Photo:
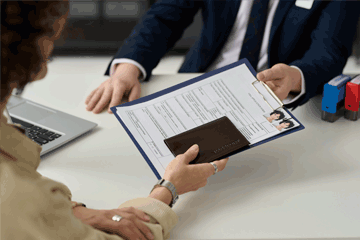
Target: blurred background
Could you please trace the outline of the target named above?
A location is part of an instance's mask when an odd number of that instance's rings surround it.
[[[82,56],[95,57],[109,57],[109,61],[130,33],[133,28],[144,14],[156,0],[70,0],[70,9],[68,22],[62,37],[55,43],[54,57],[59,56],[78,57]],[[183,36],[165,58],[160,63],[156,71],[163,66],[167,73],[171,72],[176,73],[182,62],[183,58],[187,51],[195,42],[200,32],[202,25],[200,12],[195,18],[193,23],[185,32]],[[354,40],[352,57],[350,58],[346,67],[344,73],[360,73],[360,17],[357,29],[353,30],[357,32]]]

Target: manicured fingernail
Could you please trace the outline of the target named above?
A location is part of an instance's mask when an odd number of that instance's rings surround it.
[[[150,233],[148,233],[147,236],[149,239],[154,239],[154,236]]]
[[[144,217],[145,220],[149,221],[150,219],[150,217],[146,215]]]

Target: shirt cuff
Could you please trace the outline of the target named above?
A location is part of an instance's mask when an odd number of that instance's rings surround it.
[[[111,64],[110,71],[110,76],[112,76],[115,71],[115,65],[121,63],[129,63],[134,65],[138,67],[142,74],[142,76],[139,80],[141,83],[145,78],[146,80],[146,72],[143,66],[137,62],[131,59],[123,58],[117,58],[119,59],[114,59]]]
[[[283,104],[288,104],[292,103],[297,100],[303,95],[305,94],[305,81],[303,73],[301,69],[296,66],[289,66],[295,68],[299,70],[301,75],[301,92],[298,94],[297,95],[293,94],[289,94],[287,98],[283,100]]]

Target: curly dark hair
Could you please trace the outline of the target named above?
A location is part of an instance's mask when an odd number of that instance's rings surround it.
[[[1,1],[1,82],[0,101],[4,101],[5,97],[10,94],[10,85],[15,83],[17,88],[23,88],[29,82],[33,80],[32,76],[37,74],[41,69],[41,64],[46,61],[37,43],[38,39],[43,36],[53,37],[56,32],[53,27],[55,21],[67,13],[69,5],[67,1],[29,1]]]
[[[283,123],[289,123],[289,126],[284,129],[288,129],[293,127],[296,125],[289,119],[284,119],[283,121],[279,123],[279,125]]]
[[[285,115],[282,111],[276,110],[274,110],[271,114],[270,112],[270,116],[274,114],[279,114],[279,116],[280,114],[279,119],[276,120],[280,120],[284,118],[285,116]]]

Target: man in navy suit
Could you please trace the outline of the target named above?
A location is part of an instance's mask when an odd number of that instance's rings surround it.
[[[321,93],[324,84],[335,76],[341,73],[351,52],[352,43],[360,7],[358,1],[337,1],[269,0],[158,0],[145,15],[116,54],[105,73],[112,76],[91,93],[86,100],[87,110],[99,113],[107,106],[111,107],[120,104],[123,97],[127,96],[129,101],[139,98],[141,89],[140,82],[148,79],[161,58],[168,52],[181,37],[183,32],[192,22],[194,17],[198,11],[202,11],[203,26],[199,39],[189,51],[179,72],[206,72],[230,64],[244,57],[248,58],[253,66],[258,71],[257,78],[262,81],[266,82],[279,98],[289,107],[295,107],[303,104],[317,94]]]

